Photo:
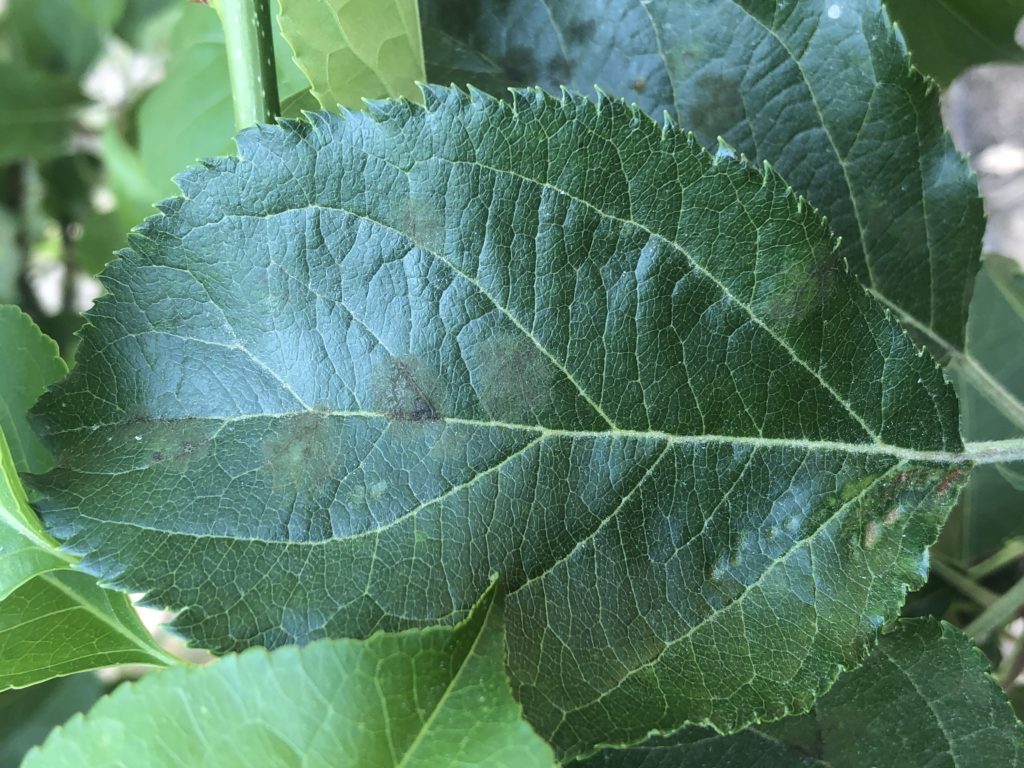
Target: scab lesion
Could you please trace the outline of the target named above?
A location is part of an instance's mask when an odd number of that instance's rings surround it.
[[[388,362],[378,377],[379,399],[385,413],[393,421],[412,423],[427,423],[441,421],[443,417],[440,407],[440,383],[436,374],[430,376],[417,361],[408,359],[397,359]]]

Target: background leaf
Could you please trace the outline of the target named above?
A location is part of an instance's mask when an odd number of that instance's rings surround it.
[[[2,24],[16,59],[37,70],[74,79],[80,78],[101,53],[106,37],[125,10],[126,0],[10,0]]]
[[[1002,256],[989,254],[977,281],[968,330],[966,354],[976,361],[1008,395],[1010,399],[986,397],[987,382],[959,375],[956,379],[962,407],[962,432],[966,440],[980,441],[1005,439],[1024,435],[1024,372],[1024,274],[1017,262]],[[943,537],[943,547],[961,563],[972,564],[995,550],[1007,539],[1024,535],[1024,492],[1015,486],[1013,474],[1024,469],[1021,464],[1005,466],[983,466],[974,470],[958,511]],[[995,404],[1004,401],[1009,404],[1001,409]]]
[[[158,194],[147,198],[136,197],[136,207],[148,207],[175,193],[173,177],[198,159],[228,154],[233,151],[234,121],[223,31],[216,12],[211,8],[189,3],[183,10],[174,32],[170,59],[167,65],[167,77],[147,95],[140,106],[138,116],[138,165],[149,186]],[[281,96],[286,98],[307,87],[306,78],[292,61],[289,50],[275,26],[275,52]],[[121,147],[122,172],[130,173],[131,164]],[[132,184],[129,175],[123,184]]]
[[[899,23],[912,51],[915,66],[945,86],[964,70],[972,66],[995,61],[1024,62],[1024,50],[1015,41],[1014,32],[1024,13],[1024,8],[1018,0],[885,0],[886,6]]]
[[[13,767],[19,765],[26,752],[32,747],[42,743],[52,729],[61,724],[75,714],[87,710],[104,692],[101,682],[94,674],[84,673],[64,678],[60,678],[25,689],[5,692],[0,697],[0,765]]]
[[[95,579],[87,574],[64,570],[40,575],[13,592],[0,605],[0,658],[5,659],[0,671],[0,691],[32,685],[56,677],[110,665],[135,663],[163,666],[175,660],[159,647],[142,624],[125,595],[99,587]]]
[[[831,691],[817,702],[811,714],[724,737],[708,729],[692,729],[667,738],[657,738],[631,750],[608,750],[584,764],[585,768],[674,768],[681,766],[724,768],[747,765],[763,768],[922,768],[941,765],[956,768],[1018,767],[1024,764],[1024,728],[1015,716],[1004,694],[988,674],[988,661],[966,636],[948,624],[927,620],[905,620],[883,638],[864,666],[841,677]]]
[[[72,720],[25,760],[24,768],[97,767],[143,763],[149,768],[209,765],[224,768],[327,768],[340,765],[419,767],[462,765],[526,768],[555,765],[550,749],[530,730],[509,690],[503,667],[504,649],[501,609],[490,594],[461,627],[415,630],[399,635],[377,635],[364,642],[326,641],[301,649],[290,647],[268,654],[260,649],[221,660],[211,667],[150,675],[137,683],[124,685],[94,707],[86,717]]]
[[[695,720],[728,729],[805,707],[844,667],[858,664],[883,619],[897,612],[907,586],[922,582],[930,545],[964,478],[947,453],[960,449],[955,398],[940,371],[847,273],[824,222],[775,175],[705,153],[689,138],[613,101],[552,100],[538,91],[520,92],[515,105],[434,87],[427,112],[402,102],[380,103],[373,115],[316,113],[312,121],[242,133],[239,158],[211,161],[180,176],[183,192],[130,238],[132,249],[104,272],[110,293],[91,311],[74,373],[39,405],[40,422],[60,457],[58,469],[38,480],[46,522],[92,573],[182,612],[176,626],[195,642],[221,651],[459,620],[497,572],[509,587],[509,672],[530,720],[566,754]]]
[[[66,151],[77,112],[86,102],[74,81],[27,68],[19,64],[0,62],[0,129],[4,139],[0,146],[0,166],[26,157],[45,159],[57,156]]]
[[[908,66],[907,53],[878,0],[796,0],[780,3],[758,0],[420,0],[425,26],[439,28],[505,66],[511,84],[539,84],[555,93],[562,84],[588,92],[595,83],[609,93],[633,100],[652,116],[667,111],[707,147],[716,151],[719,137],[751,158],[770,161],[783,177],[823,212],[842,241],[842,252],[859,278],[937,339],[938,347],[962,348],[973,279],[978,267],[985,218],[975,179],[942,127],[937,91]]]
[[[52,466],[52,458],[27,422],[27,412],[47,387],[53,384],[66,374],[67,367],[61,358],[56,344],[42,333],[25,313],[13,306],[0,306],[0,347],[4,352],[8,363],[0,368],[0,431],[7,439],[15,469],[22,472],[42,472]]]
[[[28,504],[16,468],[39,471],[52,465],[52,459],[26,424],[26,414],[44,388],[59,379],[67,371],[54,342],[42,334],[26,315],[15,307],[0,307],[0,347],[7,357],[7,365],[0,369],[0,602],[0,690],[29,685],[57,676],[110,664],[134,662],[164,664],[169,659],[144,629],[126,596],[100,588],[92,576],[64,571],[72,566],[74,558],[59,550],[45,534]],[[17,454],[10,450],[4,434],[12,435]]]
[[[417,0],[281,0],[280,24],[282,32],[295,54],[295,61],[308,77],[313,93],[323,107],[331,111],[340,105],[352,108],[362,108],[362,99],[404,96],[416,101],[421,94],[415,84],[426,80]]]

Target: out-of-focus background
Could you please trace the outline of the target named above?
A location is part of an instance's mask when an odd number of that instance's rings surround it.
[[[973,68],[955,80],[944,96],[944,117],[958,147],[968,155],[978,176],[988,215],[988,223],[985,241],[985,251],[1004,254],[1024,264],[1024,65],[1004,64],[988,64]],[[1024,24],[1017,32],[1017,41],[1024,41]]]

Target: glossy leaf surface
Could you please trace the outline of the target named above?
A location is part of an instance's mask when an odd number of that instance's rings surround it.
[[[24,768],[51,768],[86,765],[96,768],[143,764],[149,768],[176,768],[183,765],[228,768],[332,768],[339,765],[416,768],[443,766],[493,766],[497,768],[554,768],[553,754],[522,719],[503,670],[504,646],[500,605],[489,596],[460,627],[414,630],[398,635],[377,635],[365,641],[326,641],[301,649],[288,647],[269,654],[261,649],[223,659],[206,668],[158,673],[118,689],[82,717],[54,733],[42,748],[30,754]]]
[[[363,99],[403,96],[415,100],[421,95],[415,83],[426,80],[417,0],[281,0],[280,22],[283,35],[294,52],[296,62],[309,79],[314,95],[325,109],[333,110],[339,105],[351,108],[361,108]]]
[[[910,68],[906,50],[878,0],[559,0],[421,0],[425,25],[440,29],[503,65],[512,84],[539,84],[555,93],[562,84],[587,92],[596,84],[611,94],[633,100],[653,116],[666,111],[713,150],[719,136],[752,159],[770,161],[781,175],[825,214],[842,241],[842,253],[860,279],[940,339],[936,345],[962,348],[973,279],[978,267],[984,222],[975,179],[942,127],[938,91]]]
[[[109,293],[90,314],[74,373],[38,410],[60,466],[37,482],[47,523],[92,572],[182,611],[176,626],[196,642],[223,650],[458,621],[498,573],[508,588],[509,668],[529,719],[567,755],[609,738],[637,739],[653,728],[709,720],[727,729],[803,707],[847,665],[857,664],[882,620],[896,612],[908,584],[921,583],[930,544],[961,484],[956,401],[940,370],[848,274],[823,221],[774,174],[704,152],[692,139],[616,102],[520,92],[515,105],[435,87],[427,112],[401,101],[381,103],[373,111],[249,131],[239,137],[241,158],[212,162],[180,176],[184,194],[131,237],[132,250],[105,271]]]
[[[818,701],[810,714],[725,737],[708,730],[693,729],[628,750],[609,750],[583,764],[586,768],[735,768],[740,765],[761,768],[930,768],[937,765],[952,768],[1017,768],[1024,764],[1024,731],[1005,695],[990,676],[987,660],[966,636],[948,624],[927,620],[905,620],[883,638],[864,666],[841,677],[832,690]]]

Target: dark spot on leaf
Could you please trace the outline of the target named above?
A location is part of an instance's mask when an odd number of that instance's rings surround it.
[[[647,80],[643,77],[638,77],[633,80],[632,86],[633,90],[642,95],[645,91],[647,86]]]
[[[577,21],[571,24],[566,28],[565,37],[568,42],[581,45],[586,43],[592,39],[596,30],[596,23],[593,19]]]
[[[428,375],[421,364],[411,359],[401,359],[388,362],[379,381],[379,406],[389,418],[396,421],[418,423],[439,421],[442,417],[437,402],[437,392],[439,385],[436,375]]]
[[[512,82],[524,83],[540,79],[533,76],[536,68],[536,62],[534,58],[534,53],[531,49],[524,47],[514,47],[509,49],[499,62]]]

